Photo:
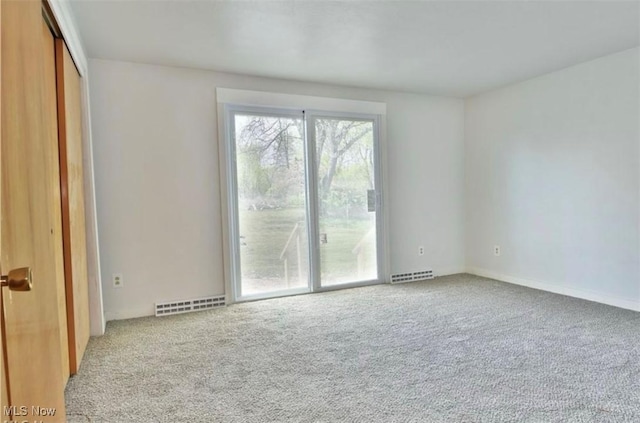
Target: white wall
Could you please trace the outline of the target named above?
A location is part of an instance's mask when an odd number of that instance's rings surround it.
[[[437,275],[464,271],[464,189],[463,100],[276,80],[178,68],[99,60],[90,60],[91,100],[101,261],[105,313],[108,320],[153,314],[153,302],[224,294],[215,88],[220,87],[387,102],[387,159],[391,273],[433,268]],[[124,287],[115,290],[111,285],[111,273],[123,273]],[[425,245],[426,255],[417,256],[417,245]]]
[[[640,133],[639,80],[640,72],[638,47],[471,98],[465,104],[466,236],[467,268],[474,273],[634,309],[640,309],[639,236],[639,147]],[[493,245],[500,245],[503,250],[500,258],[493,255]]]

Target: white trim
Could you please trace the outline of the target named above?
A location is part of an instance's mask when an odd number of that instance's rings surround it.
[[[468,273],[466,268],[461,266],[457,266],[453,267],[450,267],[438,269],[434,269],[433,273],[435,278],[444,276]]]
[[[316,168],[317,155],[315,130],[309,130],[311,126],[315,126],[315,117],[307,114],[303,112],[304,143],[305,181],[305,192],[306,204],[308,245],[309,287],[310,292],[317,292],[321,287],[321,262],[319,244],[319,227],[318,204],[319,200],[318,191],[318,176]]]
[[[81,80],[81,91],[83,106],[83,140],[85,140],[83,147],[84,162],[83,162],[85,198],[85,223],[87,238],[87,248],[89,293],[90,315],[90,335],[95,336],[100,336],[104,334],[107,320],[104,315],[100,260],[96,197],[95,192],[95,179],[91,125],[89,89],[89,77],[87,73]]]
[[[115,311],[106,311],[105,316],[107,321],[118,320],[122,320],[142,317],[155,316],[155,310],[154,305],[149,305],[148,307]]]
[[[377,149],[378,161],[377,165],[379,173],[379,181],[380,186],[378,189],[382,194],[379,198],[379,204],[382,215],[381,221],[377,230],[382,231],[379,235],[381,238],[379,247],[382,249],[382,257],[378,256],[380,271],[379,277],[382,283],[391,283],[391,259],[390,234],[391,230],[390,223],[390,201],[389,203],[390,193],[388,178],[389,173],[388,166],[388,157],[387,128],[386,115],[380,114],[378,118],[378,138]]]
[[[224,293],[227,305],[235,303],[235,288],[232,282],[233,278],[231,267],[232,260],[230,227],[231,217],[229,201],[229,189],[230,183],[229,179],[228,160],[227,144],[228,130],[226,122],[226,109],[223,104],[217,104],[217,112],[218,143],[218,156],[220,188],[220,199],[222,234],[223,277],[224,283]]]
[[[386,103],[345,99],[299,95],[286,94],[258,91],[243,90],[222,88],[216,88],[216,98],[218,103],[222,103],[238,105],[253,106],[302,110],[309,109],[324,111],[378,115],[386,115]]]
[[[572,297],[604,304],[634,311],[640,311],[640,302],[631,300],[626,298],[615,297],[587,290],[582,290],[563,287],[558,284],[533,280],[506,275],[479,268],[472,267],[467,269],[467,273],[509,283]]]
[[[68,0],[47,0],[63,38],[76,65],[81,76],[86,76],[88,69],[87,57],[82,44]]]

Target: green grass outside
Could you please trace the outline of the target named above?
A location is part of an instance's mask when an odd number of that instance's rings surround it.
[[[308,260],[306,227],[304,223],[305,215],[304,209],[268,209],[254,211],[240,210],[241,262],[244,277],[261,279],[266,278],[284,278],[284,266],[279,257],[296,223],[301,222],[301,240],[303,273],[306,278]],[[351,251],[373,225],[369,219],[323,218],[321,222],[320,233],[327,233],[327,243],[320,246],[322,267],[322,277],[325,282],[344,280],[356,280],[358,275],[357,256]],[[375,263],[375,251],[373,237],[370,237],[367,246],[363,251],[365,268],[373,267]],[[289,254],[289,275],[297,277],[297,261],[294,241]]]

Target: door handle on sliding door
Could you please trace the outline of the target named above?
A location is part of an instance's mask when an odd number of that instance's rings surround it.
[[[367,193],[367,202],[368,212],[376,212],[377,195],[375,190],[368,190]]]

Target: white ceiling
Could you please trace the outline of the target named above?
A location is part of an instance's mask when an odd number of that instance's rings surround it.
[[[196,1],[184,0],[162,1],[101,1],[73,0],[71,4],[89,57],[207,69],[262,76],[461,97],[465,97],[639,45],[640,37],[640,1],[376,1]]]

